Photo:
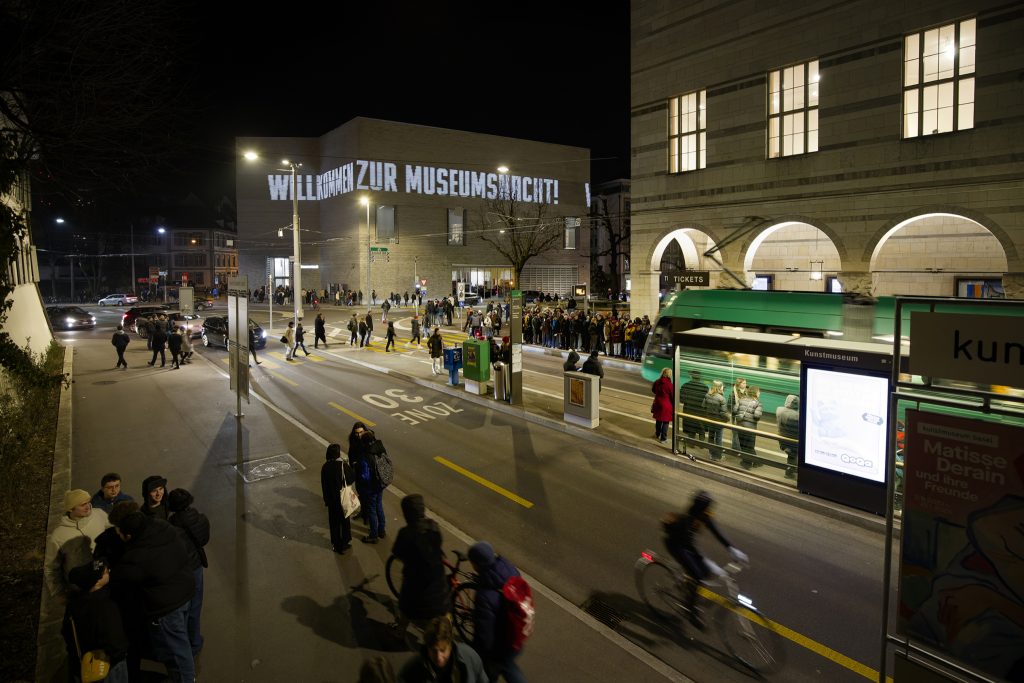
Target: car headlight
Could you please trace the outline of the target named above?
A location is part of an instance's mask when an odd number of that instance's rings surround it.
[[[90,319],[93,324],[94,322],[95,324],[96,320],[95,316],[90,316]]]
[[[264,331],[262,331],[261,335],[264,340],[267,336],[267,333],[264,329]]]
[[[74,318],[70,317],[66,317],[64,322],[68,325],[73,325],[75,321],[74,322]]]

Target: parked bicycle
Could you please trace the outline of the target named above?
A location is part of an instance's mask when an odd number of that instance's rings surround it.
[[[783,641],[773,622],[757,609],[750,598],[740,593],[737,577],[745,566],[735,562],[725,565],[725,575],[709,578],[706,584],[723,588],[723,596],[698,585],[698,599],[694,606],[705,618],[704,623],[714,622],[721,638],[730,654],[747,668],[759,673],[771,673],[782,667],[784,654]],[[650,550],[644,550],[633,567],[637,589],[647,605],[659,618],[678,622],[683,630],[691,614],[685,596],[693,581],[677,563]]]
[[[457,549],[452,551],[457,561],[453,564],[446,558],[442,560],[448,572],[447,576],[451,590],[451,612],[454,627],[462,640],[467,643],[472,642],[474,634],[473,613],[477,587],[477,577],[475,573],[461,568],[462,563],[468,562],[468,557]],[[396,599],[401,591],[403,562],[397,557],[391,554],[385,565],[385,574],[388,586]]]

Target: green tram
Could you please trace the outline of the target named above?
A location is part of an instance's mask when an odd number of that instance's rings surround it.
[[[665,368],[671,368],[673,360],[673,335],[678,332],[705,327],[806,337],[833,338],[851,342],[893,343],[896,302],[894,297],[882,297],[871,303],[860,303],[845,294],[740,290],[683,290],[672,294],[665,304],[647,341],[642,360],[642,376],[653,383]],[[799,394],[799,362],[771,358],[703,350],[684,353],[683,370],[699,369],[703,381],[708,384],[716,378],[728,388],[738,375],[762,389],[761,401],[766,414],[773,414],[789,394]],[[928,304],[904,303],[901,333],[906,338],[910,329],[910,313],[915,310],[929,310]],[[962,313],[992,312],[983,306],[960,305],[955,312]],[[941,312],[951,308],[937,305],[934,310]],[[680,385],[688,378],[682,377],[677,380]],[[1003,311],[1013,316],[1017,311]]]

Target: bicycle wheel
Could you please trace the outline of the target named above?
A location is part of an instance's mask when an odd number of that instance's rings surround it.
[[[751,670],[760,673],[771,673],[779,670],[783,663],[784,654],[783,639],[772,622],[763,615],[742,605],[719,605],[716,621],[723,641],[731,655]]]
[[[402,578],[403,564],[402,560],[391,554],[388,559],[385,566],[385,573],[387,584],[393,595],[397,598],[400,592],[402,584]]]
[[[671,569],[665,565],[657,562],[652,562],[643,568],[637,581],[639,591],[644,601],[653,612],[660,618],[670,620],[686,614],[685,601],[683,590]]]
[[[472,643],[475,631],[473,617],[477,587],[475,583],[460,583],[452,594],[452,611],[453,625],[463,642]]]

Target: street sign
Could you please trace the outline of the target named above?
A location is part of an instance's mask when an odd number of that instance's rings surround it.
[[[426,286],[428,282],[427,278],[421,278],[420,281],[420,285],[424,287],[426,287]]]
[[[693,271],[687,270],[682,273],[672,276],[674,283],[689,286],[706,287],[710,286],[710,271]]]

